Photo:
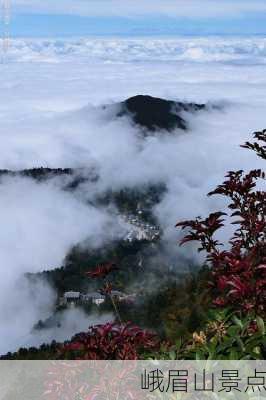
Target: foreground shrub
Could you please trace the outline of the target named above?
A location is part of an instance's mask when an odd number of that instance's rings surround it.
[[[261,170],[254,170],[246,174],[242,171],[230,171],[226,177],[227,179],[208,195],[221,195],[227,197],[230,202],[228,207],[231,211],[229,218],[238,226],[228,244],[229,250],[219,250],[223,244],[218,242],[215,237],[216,232],[223,227],[225,213],[220,212],[212,213],[205,220],[199,217],[194,220],[178,222],[177,227],[184,229],[189,229],[189,233],[182,239],[181,244],[192,241],[200,242],[199,252],[205,250],[212,274],[212,285],[215,298],[213,303],[217,306],[229,306],[240,312],[251,312],[264,317],[266,312],[266,245],[265,241],[266,235],[266,191],[256,189],[259,180],[265,181],[265,173]],[[262,158],[266,158],[265,153],[266,131],[253,134],[262,144],[256,142],[252,144],[248,142],[243,147],[253,150]]]
[[[191,341],[188,345],[186,350],[185,357],[191,359],[212,359],[216,360],[221,359],[237,360],[246,359],[264,359],[266,355],[266,349],[265,326],[264,321],[259,317],[253,317],[249,315],[240,319],[233,314],[226,310],[214,312],[213,318],[208,322],[204,331],[194,333]]]
[[[240,319],[227,309],[222,310],[211,310],[209,318],[204,329],[195,332],[190,337],[181,338],[172,346],[167,345],[161,346],[160,351],[152,355],[148,354],[144,355],[148,359],[156,359],[175,360],[179,359],[192,360],[196,359],[203,360],[241,360],[245,359],[254,360],[263,360],[266,356],[266,347],[265,324],[262,318],[249,315]]]
[[[180,302],[180,298],[172,295],[172,290],[168,290],[170,308],[162,306],[158,300],[156,312],[162,321],[162,313],[168,325],[168,320],[172,321],[167,337],[173,326],[179,337],[174,345],[167,343],[160,343],[157,336],[130,323],[123,323],[115,302],[113,304],[117,319],[121,323],[110,323],[89,328],[87,332],[76,335],[72,340],[61,345],[54,344],[51,352],[47,357],[62,359],[93,360],[133,360],[146,358],[159,359],[265,359],[266,355],[265,319],[266,309],[266,192],[258,189],[258,181],[265,183],[265,173],[261,170],[254,170],[246,174],[242,171],[230,171],[221,185],[208,195],[221,195],[229,199],[230,215],[220,212],[212,213],[205,220],[200,217],[193,220],[179,222],[177,226],[189,231],[180,244],[197,240],[200,244],[199,251],[207,251],[207,269],[203,275],[204,279],[200,282],[200,273],[197,277],[198,285],[190,284],[187,287],[188,300],[184,295],[184,303]],[[103,285],[101,291],[112,298],[112,285],[108,276],[118,268],[115,263],[100,264],[86,275],[91,279],[100,279]],[[215,235],[224,225],[225,216],[231,219],[232,224],[238,225],[232,237],[226,245],[226,250],[219,249],[223,244],[216,239]],[[253,150],[261,159],[266,159],[266,130],[253,134],[260,143],[246,143],[243,147]],[[37,359],[38,350],[33,348],[31,352],[20,351],[17,357],[33,356]],[[205,312],[209,305],[209,296],[211,292],[213,307],[205,321]],[[186,327],[182,334],[176,329],[179,318]],[[192,324],[195,331],[191,336]],[[17,358],[11,355],[6,358]],[[171,339],[175,339],[175,335],[171,335]],[[197,323],[196,328],[191,322]],[[209,282],[204,278],[208,277]]]
[[[62,345],[59,351],[59,359],[101,360],[135,360],[139,358],[140,354],[144,351],[150,351],[158,349],[159,341],[155,334],[149,332],[129,323],[123,324],[108,323],[104,325],[93,326],[85,333],[81,333],[73,337],[71,341]]]

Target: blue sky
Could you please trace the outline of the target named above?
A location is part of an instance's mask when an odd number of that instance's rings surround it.
[[[160,35],[249,35],[266,34],[266,0],[147,0],[59,0],[55,1],[49,0],[13,0],[12,7],[12,18],[11,31],[14,36],[51,36],[114,35],[131,36]]]

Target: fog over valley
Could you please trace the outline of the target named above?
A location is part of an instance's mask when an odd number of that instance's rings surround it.
[[[0,65],[0,139],[1,143],[0,166],[0,354],[54,340],[63,340],[92,324],[110,320],[114,315],[108,311],[88,316],[81,309],[68,309],[62,313],[58,324],[36,333],[33,328],[39,320],[46,320],[53,312],[59,294],[56,286],[43,275],[37,279],[28,279],[27,275],[50,271],[63,266],[74,246],[80,245],[82,251],[95,253],[119,241],[129,241],[127,236],[134,226],[137,239],[153,227],[160,232],[161,255],[167,254],[171,272],[179,274],[185,260],[191,260],[192,266],[201,260],[193,246],[178,248],[177,241],[180,234],[174,229],[177,221],[222,209],[227,205],[221,197],[206,198],[206,194],[220,183],[228,170],[261,168],[261,161],[251,152],[240,149],[239,145],[250,139],[252,132],[265,128],[266,87],[266,39],[258,38],[211,38],[144,39],[15,39],[11,46],[8,63]],[[124,108],[126,100],[138,94],[193,105],[169,110],[176,117],[170,130],[159,127],[148,128],[140,124],[135,114]],[[60,174],[51,172],[40,178],[21,171],[40,167],[54,169],[70,169]],[[157,264],[159,259],[152,245],[147,261]],[[127,198],[131,192],[142,194],[132,204]],[[136,215],[141,219],[143,212],[146,227],[133,218],[135,204]],[[227,226],[222,233],[227,238],[231,228]],[[129,290],[136,290],[137,282]]]

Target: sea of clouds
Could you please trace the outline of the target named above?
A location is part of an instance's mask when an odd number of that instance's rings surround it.
[[[123,62],[166,61],[211,62],[265,64],[266,60],[266,39],[262,37],[242,38],[223,38],[219,37],[211,38],[201,38],[197,37],[191,38],[184,37],[177,39],[157,39],[147,38],[143,39],[139,38],[133,39],[116,39],[82,38],[69,40],[61,39],[30,39],[32,40],[15,39],[12,43],[9,56],[13,60],[21,62],[57,62],[68,61],[79,58],[79,60],[86,59],[91,62],[99,61],[106,62]]]
[[[1,92],[0,113],[0,169],[17,170],[42,166],[53,168],[63,167],[93,168],[101,178],[93,184],[83,185],[80,191],[71,194],[62,190],[64,182],[59,179],[38,183],[29,178],[4,178],[0,182],[0,353],[15,349],[22,344],[27,346],[49,340],[53,337],[62,339],[84,328],[84,316],[72,314],[64,317],[62,333],[49,331],[38,339],[30,332],[35,321],[49,316],[55,300],[53,290],[44,282],[31,286],[23,279],[24,272],[36,272],[60,266],[71,246],[84,241],[91,246],[102,246],[107,241],[124,234],[125,228],[114,210],[88,206],[87,201],[109,189],[133,188],[152,183],[165,182],[168,190],[162,201],[154,210],[164,230],[164,237],[170,251],[176,251],[176,269],[178,265],[179,250],[176,244],[178,234],[173,227],[177,220],[206,214],[225,206],[221,198],[206,199],[206,193],[219,184],[227,170],[261,168],[263,163],[250,152],[239,148],[239,144],[251,139],[251,132],[265,128],[266,86],[265,62],[266,38],[229,39],[225,38],[135,39],[84,39],[71,40],[26,40],[18,39],[13,42],[5,63],[0,65],[0,88]],[[102,109],[101,105],[117,103],[137,94],[146,94],[169,99],[213,104],[217,106],[192,115],[188,113],[182,116],[190,123],[188,132],[178,130],[170,135],[164,132],[143,138],[128,117],[116,118],[113,108]]]

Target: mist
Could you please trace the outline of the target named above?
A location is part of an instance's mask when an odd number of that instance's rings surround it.
[[[4,100],[0,105],[0,137],[1,143],[0,168],[15,170],[38,167],[93,169],[98,177],[96,181],[83,183],[76,191],[70,192],[64,189],[66,178],[56,178],[40,183],[24,177],[2,177],[0,185],[0,330],[1,354],[23,345],[28,346],[57,338],[62,339],[94,323],[79,313],[67,313],[61,331],[43,332],[39,342],[31,329],[38,320],[49,317],[56,298],[53,289],[45,281],[32,286],[22,278],[26,272],[39,272],[60,267],[72,247],[79,243],[96,248],[124,235],[126,227],[114,208],[93,206],[92,200],[109,190],[140,187],[149,184],[165,183],[167,190],[161,202],[153,209],[163,230],[163,240],[177,261],[181,255],[196,257],[193,248],[179,249],[177,245],[179,234],[173,227],[178,220],[207,214],[211,211],[223,209],[226,204],[220,197],[207,198],[206,194],[220,183],[228,170],[261,168],[261,161],[251,152],[240,149],[239,145],[250,139],[252,132],[265,128],[266,82],[264,67],[264,52],[260,53],[258,62],[250,63],[257,43],[255,39],[250,46],[251,57],[246,46],[246,57],[233,57],[232,49],[238,48],[234,41],[220,48],[220,56],[210,57],[205,65],[206,52],[213,47],[214,39],[205,39],[196,45],[191,38],[190,51],[183,60],[176,58],[176,46],[160,40],[160,47],[167,49],[167,62],[155,52],[149,40],[141,42],[141,48],[136,44],[134,57],[134,46],[126,41],[103,44],[93,60],[86,46],[80,47],[75,59],[64,52],[55,52],[41,41],[33,49],[26,41],[13,49],[13,58],[8,65],[1,65],[0,89]],[[194,114],[184,113],[183,117],[188,123],[189,131],[159,132],[144,137],[128,117],[117,118],[114,104],[136,94],[147,94],[173,100],[208,103],[207,109]],[[131,58],[124,58],[125,52],[118,49],[127,45],[131,50]],[[69,49],[72,43],[63,42],[63,49]],[[226,240],[228,233],[226,229],[223,234]],[[110,46],[114,49],[110,56]]]
[[[61,188],[57,180],[43,183],[38,183],[28,178],[2,178],[0,184],[0,249],[0,322],[0,354],[10,349],[15,350],[18,345],[36,343],[37,335],[31,334],[32,329],[38,320],[48,318],[52,312],[56,299],[56,294],[50,286],[44,280],[31,283],[24,277],[24,273],[33,273],[56,268],[62,265],[65,257],[72,247],[84,241],[92,248],[103,246],[114,238],[118,238],[125,232],[122,222],[115,219],[115,215],[108,210],[97,209],[86,204],[78,198],[68,193]],[[70,319],[78,330],[84,327],[85,316],[78,313],[73,313],[62,322],[61,334],[57,333],[56,337],[67,337],[75,332],[75,328],[71,329]],[[51,336],[51,331],[46,331],[45,334],[38,334],[46,342]],[[91,322],[87,319],[87,328]]]

